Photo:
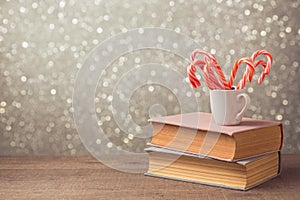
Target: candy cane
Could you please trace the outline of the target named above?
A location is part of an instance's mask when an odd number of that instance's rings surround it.
[[[198,60],[193,63],[190,64],[187,69],[187,73],[192,87],[196,88],[200,86],[201,84],[201,82],[200,82],[195,74],[197,70],[196,71],[196,66],[200,67],[200,68],[203,72],[203,77],[206,84],[211,90],[215,89],[215,86],[211,83],[209,74],[205,68],[205,62],[201,61],[202,60]]]
[[[244,74],[242,79],[240,81],[237,86],[237,89],[241,89],[245,87],[246,82],[251,80],[254,73],[254,66],[251,60],[247,58],[242,58],[238,60],[237,60],[234,65],[232,70],[231,75],[228,82],[228,87],[230,87],[231,89],[234,80],[236,76],[237,71],[239,66],[243,63],[247,64],[247,69]]]
[[[263,67],[263,71],[265,71],[267,66],[267,63],[263,60],[259,60],[254,63],[254,68],[259,67],[257,66],[262,66]],[[260,85],[262,81],[262,79],[261,81],[263,74],[263,72],[257,81]]]
[[[204,57],[205,62],[207,63],[211,62],[211,64],[207,64],[207,72],[204,72],[204,76],[209,77],[209,81],[208,83],[206,80],[206,82],[207,86],[209,83],[211,87],[213,87],[210,82],[214,82],[213,83],[217,88],[215,89],[226,89],[230,88],[228,87],[226,79],[221,68],[213,55],[202,50],[197,49],[193,51],[191,55],[191,62],[195,62],[194,61],[197,55],[203,55]]]
[[[267,74],[269,74],[271,68],[272,62],[272,56],[268,51],[264,50],[257,50],[257,51],[253,53],[251,57],[251,61],[254,62],[254,60],[255,60],[257,56],[261,55],[265,55],[267,58],[267,62],[265,66],[263,64],[262,67],[263,65],[263,70],[261,75],[258,80],[258,83],[261,84],[264,78]],[[266,62],[260,60],[256,62],[259,63],[259,61],[261,65],[262,64]],[[257,66],[260,64],[256,65]]]
[[[196,66],[199,66],[202,71],[204,70],[204,68],[205,62],[201,60],[196,60],[195,62],[195,56],[196,58],[197,54],[202,54],[206,56],[208,56],[208,54],[204,51],[196,49],[192,52],[190,60],[191,60],[191,62],[188,67],[187,69],[187,73],[191,84],[193,88],[197,88],[197,87],[201,86],[201,82],[200,82],[195,74],[197,70],[196,71]],[[204,73],[203,73],[203,77],[207,85],[210,89],[212,88],[211,85],[208,85],[209,79],[209,78],[208,74]]]
[[[253,74],[254,74],[254,67],[252,62],[251,61],[248,65],[247,63],[248,67],[246,70],[246,73],[244,74],[242,78],[239,82],[237,86],[237,89],[242,89],[244,88],[247,81],[250,82],[251,82]]]
[[[209,88],[209,89],[213,90],[219,88],[220,86],[218,82],[218,81],[214,75],[213,77],[213,72],[212,70],[211,63],[206,62],[202,71],[203,71],[203,77],[206,83],[206,84]]]
[[[193,88],[196,88],[200,86],[201,84],[199,80],[198,79],[195,74],[196,70],[196,67],[194,65],[190,64],[191,65],[188,65],[187,69],[187,73],[191,84]]]
[[[217,77],[221,84],[221,88],[219,89],[230,89],[230,88],[227,83],[226,79],[222,70],[218,63],[214,63],[214,70],[217,76]]]
[[[228,89],[227,86],[227,82],[224,75],[222,69],[221,71],[221,67],[218,64],[213,62],[214,61],[208,61],[206,58],[206,67],[207,73],[208,73],[210,77],[210,81],[216,86],[216,89]]]
[[[261,66],[264,68],[257,82],[261,84],[265,76],[269,74],[272,63],[272,56],[268,51],[264,50],[258,50],[252,54],[251,58],[242,58],[236,61],[234,65],[228,82],[227,83],[222,70],[218,63],[213,55],[202,50],[196,49],[192,53],[190,58],[191,62],[187,69],[189,79],[191,83],[194,88],[199,87],[201,84],[195,75],[196,71],[196,67],[200,67],[203,73],[202,75],[205,82],[207,86],[211,89],[230,89],[236,76],[237,71],[240,64],[245,63],[247,67],[242,78],[237,85],[237,89],[241,89],[245,87],[246,82],[251,82],[256,67]],[[264,55],[268,58],[267,62],[262,60],[254,61],[260,55]],[[197,55],[203,55],[205,60],[196,59]]]
[[[206,52],[206,51],[198,49],[197,49],[192,52],[190,60],[193,62],[198,54],[202,55],[210,59],[211,60],[215,61],[216,62],[217,62],[215,58],[212,54]]]

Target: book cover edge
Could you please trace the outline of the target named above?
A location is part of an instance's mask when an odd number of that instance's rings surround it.
[[[153,123],[157,123],[169,125],[174,126],[187,128],[200,130],[205,131],[207,131],[208,130],[200,129],[197,127],[192,127],[182,124],[184,125],[179,125],[175,123],[174,124],[169,122],[164,121],[163,118],[168,117],[180,115],[189,114],[194,114],[192,113],[184,113],[182,114],[172,115],[155,118],[152,118],[148,119],[148,122]],[[268,120],[258,120],[261,121],[267,122],[273,125],[267,125],[259,127],[255,127],[250,130],[255,130],[263,128],[276,126],[280,126],[282,134],[283,136],[283,127],[281,122],[274,121]],[[232,136],[235,134],[245,131],[249,130],[248,129],[246,130],[238,131],[234,131],[230,132],[222,131],[221,134],[225,134],[231,136]],[[199,113],[203,115],[209,115],[212,113],[194,112],[195,113]],[[242,119],[247,119],[252,121],[257,119],[249,118],[244,118]],[[283,137],[284,136],[280,137],[283,138]]]
[[[259,154],[258,154],[251,156],[240,159],[230,159],[222,158],[214,156],[198,154],[190,152],[188,152],[168,147],[155,144],[153,144],[150,142],[149,141],[146,145],[151,147],[151,146],[155,147],[169,150],[173,151],[182,152],[188,154],[196,156],[194,157],[200,156],[211,159],[223,161],[228,162],[237,162],[262,156],[276,152],[279,152],[280,150],[271,151]]]

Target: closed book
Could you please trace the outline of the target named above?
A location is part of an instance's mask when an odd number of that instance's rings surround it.
[[[150,147],[145,149],[149,154],[149,167],[148,171],[145,175],[171,179],[197,183],[234,189],[241,190],[247,190],[277,176],[280,171],[280,152],[275,152],[244,160],[235,162],[229,162],[223,161],[188,153],[160,148],[154,147]]]
[[[190,113],[154,118],[149,120],[153,126],[153,136],[149,144],[153,146],[162,147],[169,149],[177,150],[198,155],[204,155],[209,157],[227,161],[236,161],[272,152],[276,152],[281,149],[283,140],[283,131],[281,122],[243,118],[240,124],[235,126],[220,126],[213,122],[211,114],[207,113],[195,112],[197,113]]]

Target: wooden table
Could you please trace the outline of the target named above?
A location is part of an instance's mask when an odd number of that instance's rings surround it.
[[[136,174],[120,172],[109,168],[100,163],[91,156],[67,157],[40,156],[38,157],[0,157],[0,199],[149,199],[153,200],[158,199],[253,199],[288,199],[300,199],[300,154],[296,155],[282,155],[282,172],[280,176],[253,189],[245,192],[202,185],[164,179],[149,177],[142,174]]]

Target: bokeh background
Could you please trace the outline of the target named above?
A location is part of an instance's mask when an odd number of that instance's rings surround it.
[[[208,0],[196,1],[189,0],[167,1],[152,0],[128,1],[112,0],[108,1],[100,0],[71,1],[57,0],[1,0],[0,5],[0,155],[18,155],[61,154],[68,155],[88,153],[83,146],[77,133],[73,119],[72,97],[76,75],[83,65],[85,58],[90,51],[103,41],[117,34],[133,29],[147,27],[155,27],[166,28],[188,36],[195,40],[201,48],[214,54],[224,71],[228,75],[235,60],[241,57],[249,56],[257,49],[266,49],[272,53],[274,60],[271,72],[265,79],[262,85],[252,83],[247,85],[247,91],[251,97],[251,105],[245,116],[255,118],[282,121],[285,133],[283,153],[300,153],[300,108],[299,104],[300,86],[299,78],[300,48],[300,0],[291,1],[225,0],[212,1]],[[99,120],[98,124],[105,132],[112,142],[120,148],[135,152],[142,152],[147,140],[136,138],[132,134],[123,133],[114,121],[111,112],[111,94],[118,79],[127,72],[137,66],[148,63],[163,63],[177,70],[185,76],[187,61],[169,52],[158,50],[146,49],[132,52],[122,56],[108,66],[105,78],[100,80],[95,97],[96,112]],[[134,120],[142,126],[147,123],[149,107],[158,102],[164,106],[167,114],[180,113],[180,107],[174,93],[159,85],[151,84],[140,86],[131,97],[129,110]],[[204,85],[194,91],[201,111],[210,112],[209,103],[209,92]],[[253,79],[258,79],[258,71]]]

